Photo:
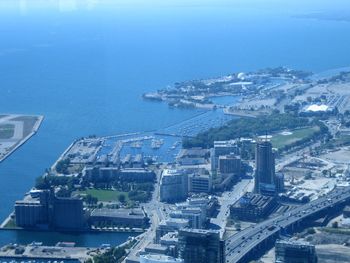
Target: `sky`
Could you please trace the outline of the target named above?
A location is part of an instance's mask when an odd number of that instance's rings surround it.
[[[221,7],[226,8],[249,8],[264,11],[274,11],[300,13],[334,11],[339,11],[350,10],[350,1],[346,0],[0,0],[0,12],[13,12],[23,14],[40,10],[48,10],[64,12],[71,12],[79,10],[92,10],[100,8],[130,8],[137,9],[172,8],[198,7],[215,8]]]

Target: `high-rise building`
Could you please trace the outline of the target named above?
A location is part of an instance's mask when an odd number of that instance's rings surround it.
[[[224,155],[219,157],[219,170],[220,174],[232,174],[239,175],[241,170],[241,158],[233,154],[228,154],[230,155]]]
[[[188,192],[188,176],[185,172],[181,170],[171,169],[165,169],[162,174],[162,177],[160,183],[160,201],[165,202],[174,202],[183,200],[187,198]]]
[[[38,226],[38,225],[47,223],[47,211],[45,207],[41,203],[40,205],[40,201],[32,200],[27,200],[25,201],[16,201],[15,206],[15,214],[16,226],[20,227],[29,228],[33,228]]]
[[[52,219],[51,223],[55,229],[70,230],[80,230],[84,228],[85,224],[85,220],[83,206],[83,202],[82,198],[74,197],[65,198],[59,197],[54,197],[53,204]]]
[[[276,187],[276,191],[279,193],[283,192],[284,190],[284,174],[282,173],[276,173],[276,184],[275,182]]]
[[[184,263],[224,263],[224,242],[220,239],[220,235],[219,231],[210,230],[190,229],[183,229],[179,231],[178,241],[179,239],[179,251],[180,257],[184,259]]]
[[[307,242],[296,241],[292,240],[278,240],[276,241],[275,256],[275,262],[278,263],[317,263],[318,261],[315,249],[315,246]]]
[[[64,198],[56,197],[52,190],[40,190],[38,191],[32,191],[28,197],[25,200],[17,201],[15,205],[15,218],[17,226],[25,228],[49,228],[57,230],[66,230],[75,231],[82,230],[86,225],[86,221],[82,198],[74,197]]]
[[[270,195],[274,195],[276,191],[276,187],[275,185],[276,181],[275,176],[275,158],[274,153],[272,150],[272,143],[267,140],[262,140],[257,142],[255,156],[256,160],[255,179],[255,187],[254,189],[256,193]]]

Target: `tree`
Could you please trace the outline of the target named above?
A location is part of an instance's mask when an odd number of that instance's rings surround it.
[[[43,189],[48,189],[50,188],[50,184],[49,181],[46,176],[41,176],[37,178],[35,184],[35,188],[45,190]]]
[[[313,228],[309,228],[308,230],[307,228],[307,233],[311,235],[316,233],[315,229]]]
[[[306,118],[292,115],[290,114],[281,114],[276,113],[269,115],[256,118],[242,118],[232,121],[221,127],[216,128],[212,128],[207,131],[200,133],[195,138],[187,138],[183,140],[183,147],[186,148],[197,147],[208,148],[212,147],[214,141],[236,139],[236,138],[253,136],[265,134],[267,132],[271,133],[285,129],[292,129],[310,126],[311,125],[317,125],[320,123],[313,123]],[[320,127],[322,133],[324,127]]]
[[[241,224],[240,223],[236,223],[235,226],[236,230],[239,231],[241,230]]]
[[[70,164],[70,159],[64,159],[59,161],[58,161],[55,168],[58,173],[67,174],[68,174],[68,168]]]
[[[118,197],[119,202],[124,203],[126,200],[126,198],[124,194],[120,194]]]
[[[89,205],[96,205],[98,201],[98,198],[94,197],[90,194],[88,194],[84,197],[84,201]]]

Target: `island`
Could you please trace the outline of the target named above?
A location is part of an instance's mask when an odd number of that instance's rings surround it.
[[[0,117],[0,162],[4,160],[34,135],[36,134],[43,120],[43,116],[35,115],[6,114],[1,114]]]

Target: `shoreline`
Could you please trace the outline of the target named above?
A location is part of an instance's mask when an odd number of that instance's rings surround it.
[[[139,233],[141,234],[145,232],[145,230],[139,229],[130,229],[124,230],[120,229],[114,230],[110,229],[102,230],[96,230],[92,229],[76,231],[55,230],[49,229],[36,229],[30,228],[32,229],[26,228],[10,227],[8,228],[1,226],[0,231],[18,231],[23,232],[21,231],[34,232],[32,233],[37,232],[55,233],[76,234],[80,234],[109,233]],[[8,222],[8,221],[9,216],[3,223]]]
[[[245,117],[256,118],[261,114],[259,112],[255,112],[258,114],[247,113],[247,112],[235,110],[236,111],[229,111],[228,107],[223,109],[224,114],[235,116],[241,117]]]

